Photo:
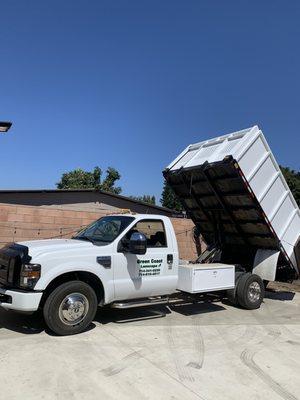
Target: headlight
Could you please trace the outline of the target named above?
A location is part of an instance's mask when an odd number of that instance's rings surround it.
[[[32,289],[35,285],[40,277],[41,271],[41,265],[39,264],[32,264],[28,263],[30,264],[23,264],[21,269],[20,278],[20,286],[26,288]]]

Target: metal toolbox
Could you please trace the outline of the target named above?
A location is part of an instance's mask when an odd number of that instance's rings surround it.
[[[179,265],[178,274],[178,282],[177,289],[190,293],[197,293],[230,289],[234,288],[235,284],[235,267],[236,266],[218,263],[213,264],[189,264]]]

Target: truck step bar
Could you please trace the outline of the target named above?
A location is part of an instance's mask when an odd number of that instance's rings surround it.
[[[158,298],[152,298],[142,299],[130,301],[116,302],[111,305],[111,308],[121,309],[125,309],[138,307],[142,307],[152,305],[156,305],[165,304],[169,303],[169,298],[167,297],[160,297]]]

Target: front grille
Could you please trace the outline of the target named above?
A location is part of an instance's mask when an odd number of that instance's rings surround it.
[[[9,262],[9,257],[6,253],[6,251],[1,249],[0,252],[0,282],[2,283],[6,283],[8,280]]]
[[[20,272],[22,264],[30,261],[30,258],[28,254],[28,247],[16,243],[12,243],[0,249],[0,283],[7,286],[19,286]]]

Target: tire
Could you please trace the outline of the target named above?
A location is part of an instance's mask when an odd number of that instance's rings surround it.
[[[241,277],[238,282],[237,289],[237,298],[239,305],[246,309],[251,310],[259,308],[263,300],[265,292],[264,285],[262,279],[257,275],[249,273],[244,273]]]
[[[87,328],[94,318],[97,310],[98,301],[94,290],[87,283],[80,281],[71,281],[62,284],[55,289],[48,297],[45,302],[43,309],[43,313],[46,324],[52,332],[60,336],[71,335],[77,334],[83,331]]]
[[[246,273],[243,271],[236,271],[235,274],[235,287],[234,289],[230,289],[226,291],[226,295],[227,299],[231,304],[235,306],[239,306],[239,304],[237,296],[237,288],[240,278]]]

